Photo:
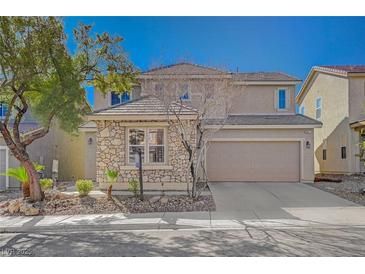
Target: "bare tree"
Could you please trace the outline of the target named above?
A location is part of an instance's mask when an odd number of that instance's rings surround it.
[[[145,90],[150,94],[160,99],[165,106],[167,119],[171,127],[175,126],[179,134],[180,139],[188,155],[188,163],[187,168],[189,171],[186,179],[187,183],[187,190],[189,195],[194,198],[198,197],[205,186],[199,190],[197,187],[198,182],[202,182],[206,184],[208,179],[205,167],[205,155],[209,145],[209,139],[218,131],[223,127],[226,122],[232,102],[229,81],[225,76],[221,78],[185,80],[166,79],[145,83]],[[183,117],[187,110],[195,112],[194,118],[187,120]],[[215,121],[218,125],[213,129],[208,129],[205,125],[210,121]],[[184,99],[185,91],[188,95]]]

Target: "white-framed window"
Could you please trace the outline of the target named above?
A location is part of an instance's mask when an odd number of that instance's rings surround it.
[[[318,97],[317,99],[316,97],[315,104],[315,116],[317,120],[320,120],[322,117],[322,97]]]
[[[300,106],[299,112],[301,115],[305,115],[305,107],[304,106]]]
[[[289,108],[289,91],[285,88],[278,88],[276,91],[276,101],[275,99],[276,108],[279,110],[285,111],[286,110]]]
[[[166,164],[166,143],[165,128],[128,128],[128,149],[127,147],[128,154],[128,164],[135,164],[138,156],[138,150],[141,150],[142,158],[142,162],[146,164]]]
[[[0,118],[4,118],[6,115],[8,111],[8,108],[6,104],[4,103],[0,103]]]
[[[189,101],[191,100],[189,85],[186,83],[182,84],[180,84],[179,87],[179,91],[180,99],[183,101]]]
[[[122,93],[111,92],[110,95],[111,96],[110,101],[111,106],[112,106],[130,101],[130,92],[126,91]]]

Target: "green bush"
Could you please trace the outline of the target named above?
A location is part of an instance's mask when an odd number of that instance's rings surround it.
[[[44,178],[45,179],[40,179],[39,181],[42,191],[46,191],[52,188],[53,186],[53,181],[52,179]]]
[[[76,188],[79,193],[80,196],[87,196],[93,188],[93,182],[90,180],[89,180],[80,179],[76,181]]]
[[[130,181],[129,179],[128,186],[128,190],[133,193],[134,196],[137,196],[139,193],[139,182],[135,179],[131,179]]]

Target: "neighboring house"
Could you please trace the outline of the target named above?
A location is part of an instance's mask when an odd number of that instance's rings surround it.
[[[129,180],[133,178],[138,179],[138,171],[135,165],[136,150],[140,148],[143,152],[144,169],[143,176],[146,188],[186,189],[186,183],[190,175],[187,165],[188,161],[187,154],[181,143],[174,121],[169,124],[162,101],[151,95],[174,96],[190,107],[185,109],[181,116],[186,126],[191,126],[190,120],[195,118],[192,107],[198,108],[203,92],[214,90],[212,100],[230,99],[230,108],[214,110],[204,124],[214,133],[209,140],[209,145],[204,159],[207,172],[207,181],[240,181],[261,182],[266,181],[289,182],[314,182],[313,129],[321,126],[320,122],[299,114],[295,114],[295,86],[301,82],[296,78],[282,73],[272,72],[244,73],[233,73],[187,63],[181,63],[155,69],[142,73],[139,77],[139,85],[135,86],[130,97],[123,102],[123,96],[114,100],[112,92],[105,96],[95,93],[95,111],[87,117],[89,121],[79,129],[88,134],[90,151],[96,151],[95,158],[89,157],[87,161],[89,167],[95,167],[96,180],[102,188],[106,186],[106,168],[118,169],[120,176],[115,188],[126,188]],[[223,111],[228,111],[228,118],[222,118]],[[192,142],[197,136],[190,136]]]
[[[28,154],[34,162],[36,162],[45,166],[45,170],[43,172],[43,177],[52,178],[52,170],[53,160],[58,160],[58,179],[61,181],[66,181],[73,180],[84,177],[84,165],[85,149],[84,134],[81,133],[80,136],[72,136],[62,130],[54,123],[51,127],[49,133],[45,136],[35,141],[27,147]],[[1,133],[0,135],[0,173],[5,171],[8,167],[18,167],[20,162],[13,156],[7,147]],[[27,113],[24,118],[20,126],[20,129],[22,136],[32,133],[42,128],[40,124]],[[19,188],[21,184],[11,177],[0,176],[0,191],[10,188]],[[5,117],[7,111],[3,104],[0,104],[0,108],[1,120]]]
[[[317,66],[312,68],[303,85],[296,99],[299,106],[299,111],[304,114],[323,123],[323,127],[315,129],[314,141],[315,151],[315,173],[362,173],[365,171],[363,163],[358,156],[360,149],[359,143],[365,140],[365,135],[361,131],[365,125],[365,111],[364,107],[365,97],[365,65],[358,66]]]

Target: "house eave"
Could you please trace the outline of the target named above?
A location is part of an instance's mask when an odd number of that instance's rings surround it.
[[[108,114],[100,115],[89,115],[85,118],[89,121],[101,121],[105,120],[124,121],[160,121],[173,120],[177,120],[177,117],[174,115],[168,115],[164,114],[158,115],[151,113],[146,113],[142,115],[110,115],[112,114],[106,115]],[[192,120],[196,119],[197,115],[189,115],[185,114],[179,116],[179,119],[184,120]]]
[[[320,128],[323,126],[320,124],[304,124],[300,125],[208,125],[204,126],[204,128],[209,129],[305,129],[316,128]]]
[[[235,81],[231,84],[236,85],[271,85],[296,85],[301,83],[301,81],[300,80],[290,81],[286,81],[274,80],[272,81]]]

